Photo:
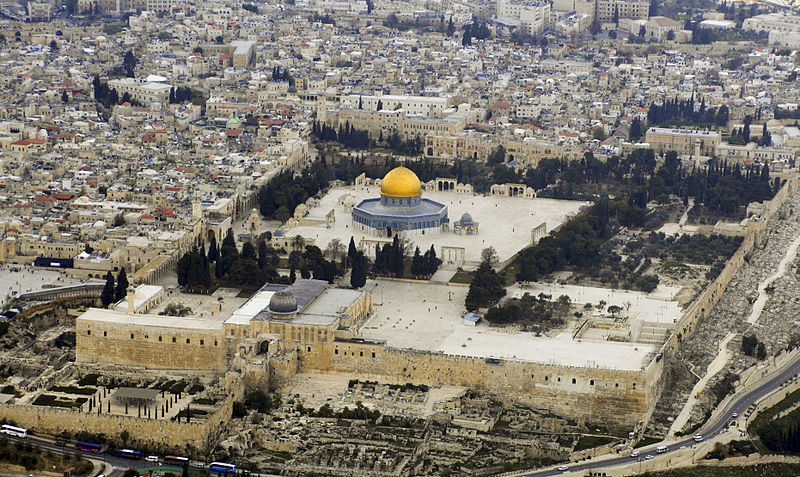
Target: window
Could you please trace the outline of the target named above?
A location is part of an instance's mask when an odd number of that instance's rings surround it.
[[[561,378],[559,376],[557,379],[558,382],[561,382]]]
[[[172,342],[175,343],[176,343],[176,337],[172,337]]]
[[[202,346],[204,345],[204,341],[202,338],[200,341],[200,345]]]
[[[307,348],[307,352],[311,352],[311,348],[309,345]]]
[[[619,386],[619,384],[617,383],[615,383],[615,387],[618,388]]]
[[[590,386],[594,386],[594,380],[590,380]]]
[[[132,332],[130,335],[131,340],[132,339],[134,339],[134,335]]]
[[[158,339],[159,342],[162,342],[162,336],[159,336]]]
[[[107,335],[107,331],[104,331],[103,334],[104,337],[108,336]]]
[[[372,352],[371,355],[372,358],[375,358],[375,352]]]
[[[549,381],[549,377],[547,376],[544,377],[545,381]]]
[[[572,378],[572,384],[576,384],[576,379],[574,378]]]
[[[217,346],[218,345],[216,339],[214,342],[214,346]]]
[[[337,352],[340,350],[336,349],[335,348],[334,354],[336,355],[340,354]]]
[[[186,338],[186,344],[190,344],[190,338]]]
[[[91,335],[91,330],[87,330],[87,335]]]
[[[636,383],[633,383],[632,387],[634,388],[632,389],[636,389]]]
[[[360,351],[360,357],[363,357],[363,351]]]

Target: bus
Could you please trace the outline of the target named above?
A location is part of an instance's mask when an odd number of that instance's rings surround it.
[[[137,459],[137,460],[142,458],[142,452],[137,450],[131,449],[118,449],[116,453],[117,457],[132,459]]]
[[[224,473],[234,473],[236,469],[236,465],[232,464],[220,462],[213,462],[209,465],[208,469],[213,472]]]
[[[0,433],[21,438],[27,438],[27,429],[7,424],[4,424],[0,429]]]
[[[186,466],[189,462],[189,458],[181,456],[165,456],[163,460],[164,464],[173,465],[181,467]]]
[[[94,443],[81,441],[77,441],[75,445],[75,450],[93,453],[99,453],[101,450],[101,445]]]

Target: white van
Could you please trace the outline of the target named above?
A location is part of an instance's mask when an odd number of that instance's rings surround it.
[[[159,459],[159,457],[155,455],[150,455],[145,458],[145,462],[158,463]]]
[[[658,454],[662,453],[664,453],[667,451],[667,447],[662,445],[663,446],[658,446],[656,450]]]

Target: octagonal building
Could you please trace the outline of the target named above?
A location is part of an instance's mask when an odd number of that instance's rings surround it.
[[[381,182],[380,198],[365,199],[355,206],[352,212],[353,225],[356,230],[376,237],[392,237],[397,231],[409,235],[437,234],[449,224],[447,205],[428,199],[423,199],[421,182],[413,171],[405,167],[400,166],[388,172]]]

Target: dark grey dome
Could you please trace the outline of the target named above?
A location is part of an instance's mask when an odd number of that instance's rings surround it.
[[[272,313],[284,314],[295,313],[297,310],[297,302],[295,296],[290,292],[286,290],[280,290],[273,295],[270,300],[268,310]]]
[[[471,223],[474,221],[469,213],[464,213],[461,217],[460,222],[466,224]]]

